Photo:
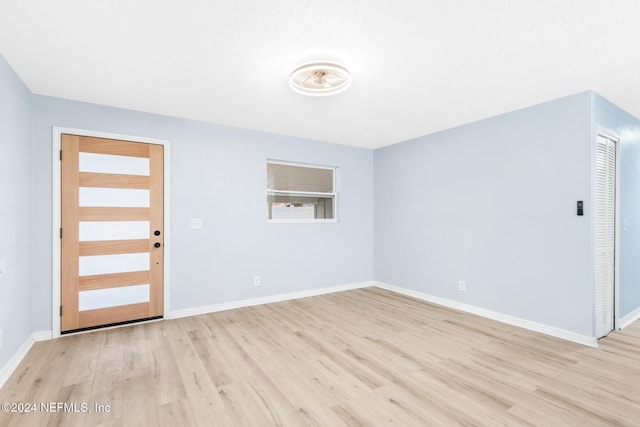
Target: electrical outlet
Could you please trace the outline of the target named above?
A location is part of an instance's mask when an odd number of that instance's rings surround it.
[[[459,280],[458,283],[458,290],[462,292],[466,292],[466,281],[462,280]]]
[[[191,218],[190,221],[190,228],[193,229],[191,230],[202,229],[202,219],[200,218]]]
[[[253,281],[253,286],[256,287],[261,286],[261,280],[260,276],[254,276]]]

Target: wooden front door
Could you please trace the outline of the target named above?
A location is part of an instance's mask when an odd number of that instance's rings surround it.
[[[61,333],[71,331],[163,316],[164,234],[163,194],[164,150],[163,145],[63,134],[61,157]]]

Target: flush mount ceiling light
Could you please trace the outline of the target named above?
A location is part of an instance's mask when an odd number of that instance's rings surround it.
[[[303,64],[296,68],[291,74],[289,79],[289,83],[292,89],[301,94],[312,96],[324,96],[336,94],[344,91],[351,85],[351,76],[348,70],[341,65],[333,62],[325,61],[316,61]]]

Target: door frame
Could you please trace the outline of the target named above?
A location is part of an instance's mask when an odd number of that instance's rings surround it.
[[[599,136],[615,141],[615,151],[616,157],[615,166],[616,170],[615,177],[616,181],[615,188],[615,220],[614,267],[614,296],[613,319],[613,330],[617,330],[621,329],[619,317],[619,271],[620,249],[620,177],[620,166],[621,162],[620,155],[620,138],[618,134],[608,129],[597,127],[593,135],[592,152],[592,188],[593,202],[591,208],[591,233],[593,245],[592,255],[593,303],[592,311],[593,315],[593,326],[594,336],[598,339],[596,331],[596,319],[595,317],[596,309],[595,266],[595,208],[596,204],[595,195],[595,181],[596,153]]]
[[[52,338],[61,337],[61,320],[59,314],[59,309],[61,302],[61,250],[60,239],[61,217],[61,169],[60,154],[62,133],[100,138],[115,139],[143,143],[149,143],[164,146],[164,199],[163,203],[164,215],[164,257],[163,288],[163,315],[165,319],[169,312],[169,295],[170,283],[169,279],[170,255],[170,176],[169,161],[170,157],[169,140],[165,140],[82,129],[52,126],[52,133]]]

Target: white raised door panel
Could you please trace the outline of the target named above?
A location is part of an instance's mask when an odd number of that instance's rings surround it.
[[[616,209],[616,141],[603,135],[598,135],[596,143],[595,182],[595,280],[596,335],[599,338],[605,336],[614,328],[614,293],[615,285]]]

